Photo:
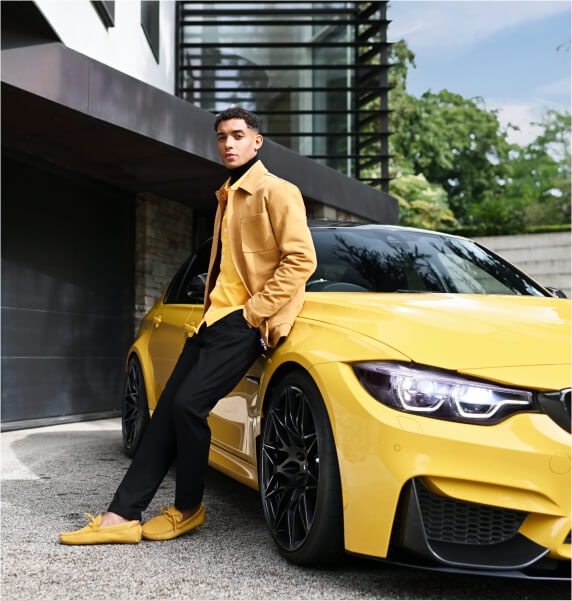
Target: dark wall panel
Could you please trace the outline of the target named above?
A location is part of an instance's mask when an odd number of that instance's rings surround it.
[[[132,340],[133,326],[134,262],[133,252],[134,200],[114,189],[30,162],[4,156],[2,170],[2,422],[114,410],[120,406],[124,359]]]

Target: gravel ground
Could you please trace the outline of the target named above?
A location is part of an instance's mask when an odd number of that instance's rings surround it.
[[[140,545],[65,546],[58,543],[58,532],[80,528],[87,523],[84,512],[96,514],[105,509],[129,462],[121,450],[120,420],[111,419],[2,433],[2,497],[1,501],[2,547],[2,601],[67,600],[249,599],[570,599],[569,584],[433,573],[390,566],[374,561],[349,556],[336,570],[303,569],[289,564],[279,556],[265,528],[258,493],[210,469],[204,498],[208,517],[201,528],[175,540],[162,542],[142,541]],[[148,518],[159,512],[161,504],[170,504],[174,496],[174,477],[170,472],[143,518]]]

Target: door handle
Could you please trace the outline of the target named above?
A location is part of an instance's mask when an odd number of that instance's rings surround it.
[[[154,327],[157,328],[158,328],[162,321],[162,317],[161,315],[157,315],[153,317]]]
[[[191,332],[194,334],[198,331],[198,329],[195,324],[197,323],[195,322],[188,323],[186,322],[183,327],[186,331]]]

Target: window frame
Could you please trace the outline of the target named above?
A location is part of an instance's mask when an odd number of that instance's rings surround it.
[[[172,279],[163,300],[163,304],[173,304],[196,305],[200,303],[182,302],[182,295],[186,285],[188,285],[191,279],[200,274],[207,273],[210,254],[211,242],[209,241],[202,245],[181,265]],[[196,267],[196,272],[192,270]]]
[[[160,39],[160,2],[157,0],[143,0],[141,3],[140,16],[141,26],[144,32],[150,47],[152,53],[157,63],[159,63]]]
[[[106,28],[107,29],[115,26],[115,0],[92,0],[91,3]]]

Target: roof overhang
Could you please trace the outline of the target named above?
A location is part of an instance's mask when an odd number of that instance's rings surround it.
[[[213,190],[220,185],[227,174],[219,159],[213,128],[214,115],[183,100],[67,48],[60,41],[2,49],[1,57],[2,101],[2,141],[4,149],[30,155],[136,193],[149,193],[184,202],[198,208],[213,206]],[[398,205],[396,199],[266,139],[260,157],[272,172],[296,184],[308,202],[319,202],[376,222],[398,223]]]

